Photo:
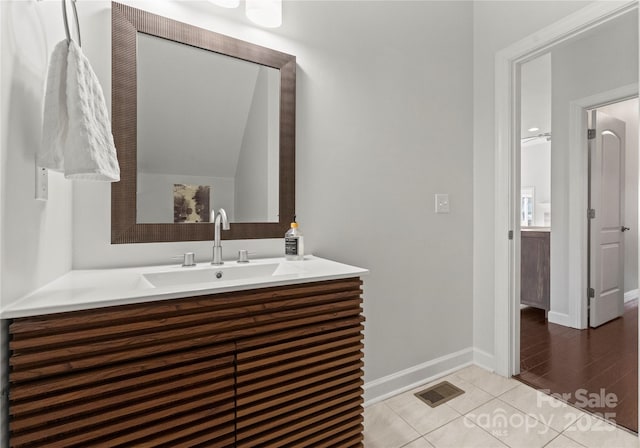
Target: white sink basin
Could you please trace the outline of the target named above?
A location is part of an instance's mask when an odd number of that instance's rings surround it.
[[[207,283],[240,280],[249,280],[255,278],[273,276],[279,266],[279,262],[278,263],[265,264],[221,266],[216,266],[185,268],[180,268],[176,270],[143,274],[143,276],[149,283],[155,287],[160,287],[184,285],[202,283]]]
[[[229,261],[218,267],[205,262],[194,267],[168,266],[149,266],[109,269],[75,270],[68,273],[28,295],[0,308],[0,319],[17,318],[138,303],[145,303],[154,301],[271,287],[350,278],[367,274],[367,270],[308,255],[303,261],[287,261],[282,257],[251,260],[247,265]],[[221,278],[217,278],[217,273],[221,273]]]

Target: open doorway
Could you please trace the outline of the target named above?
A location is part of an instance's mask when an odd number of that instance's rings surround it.
[[[584,218],[589,229],[585,252],[589,284],[585,285],[584,308],[588,319],[583,328],[557,316],[563,299],[554,304],[549,277],[563,273],[551,271],[551,217],[547,202],[553,160],[547,153],[560,149],[552,144],[551,120],[545,117],[552,108],[541,99],[551,97],[551,59],[548,54],[521,65],[521,182],[520,219],[521,229],[520,374],[515,377],[536,388],[548,391],[585,410],[605,417],[632,431],[638,432],[638,129],[639,102],[637,97],[615,102],[606,99],[609,104],[582,111],[589,119],[584,121],[592,131],[585,140],[585,152],[589,146],[588,181],[583,187],[588,198],[589,212]],[[532,91],[536,97],[532,107]]]
[[[557,88],[554,81],[553,92],[564,94],[563,101],[553,106],[554,117],[552,140],[560,151],[552,151],[552,175],[557,174],[551,186],[561,185],[561,192],[552,192],[551,266],[560,266],[561,275],[551,275],[551,308],[547,317],[561,327],[575,330],[587,328],[587,260],[586,253],[587,227],[586,214],[588,206],[586,189],[588,156],[584,149],[587,143],[587,110],[617,99],[629,98],[638,95],[638,1],[627,0],[622,2],[594,2],[571,15],[503,49],[496,54],[496,71],[495,121],[496,125],[495,169],[494,296],[494,367],[497,373],[508,377],[520,374],[520,334],[521,330],[520,285],[521,252],[520,211],[521,192],[520,173],[520,69],[523,64],[543,54],[566,48],[568,44],[587,40],[603,29],[626,29],[619,26],[619,19],[636,20],[619,46],[604,45],[594,40],[582,50],[556,55],[558,60],[570,64],[573,70],[566,72],[563,78],[565,88]],[[560,117],[565,123],[554,123]],[[554,294],[558,302],[554,310]],[[588,91],[578,92],[588,85]]]

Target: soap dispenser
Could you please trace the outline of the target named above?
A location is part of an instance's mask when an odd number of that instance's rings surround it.
[[[304,238],[299,228],[298,223],[293,221],[290,228],[285,235],[285,258],[289,261],[299,261],[304,259]]]

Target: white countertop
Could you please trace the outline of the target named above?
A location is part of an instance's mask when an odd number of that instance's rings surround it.
[[[213,266],[209,263],[200,263],[194,267],[183,267],[179,265],[171,265],[108,269],[84,270],[74,270],[55,280],[32,293],[0,309],[0,318],[4,319],[24,317],[137,303],[141,303],[185,297],[269,287],[355,277],[367,274],[368,270],[308,255],[303,261],[286,261],[282,258],[256,259],[247,264],[228,262],[221,266]],[[274,265],[275,272],[270,275],[263,275],[242,279],[224,278],[214,281],[155,287],[143,275],[163,273],[173,274],[188,270],[192,272],[200,270],[223,269],[227,272],[238,272],[245,267],[261,265]]]
[[[540,227],[530,226],[528,227],[523,227],[521,228],[521,232],[550,232],[552,228],[548,227]]]

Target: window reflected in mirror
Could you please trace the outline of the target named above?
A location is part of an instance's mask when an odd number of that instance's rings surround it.
[[[520,216],[521,226],[524,227],[532,226],[534,222],[535,206],[535,191],[534,187],[521,187],[521,211]]]

